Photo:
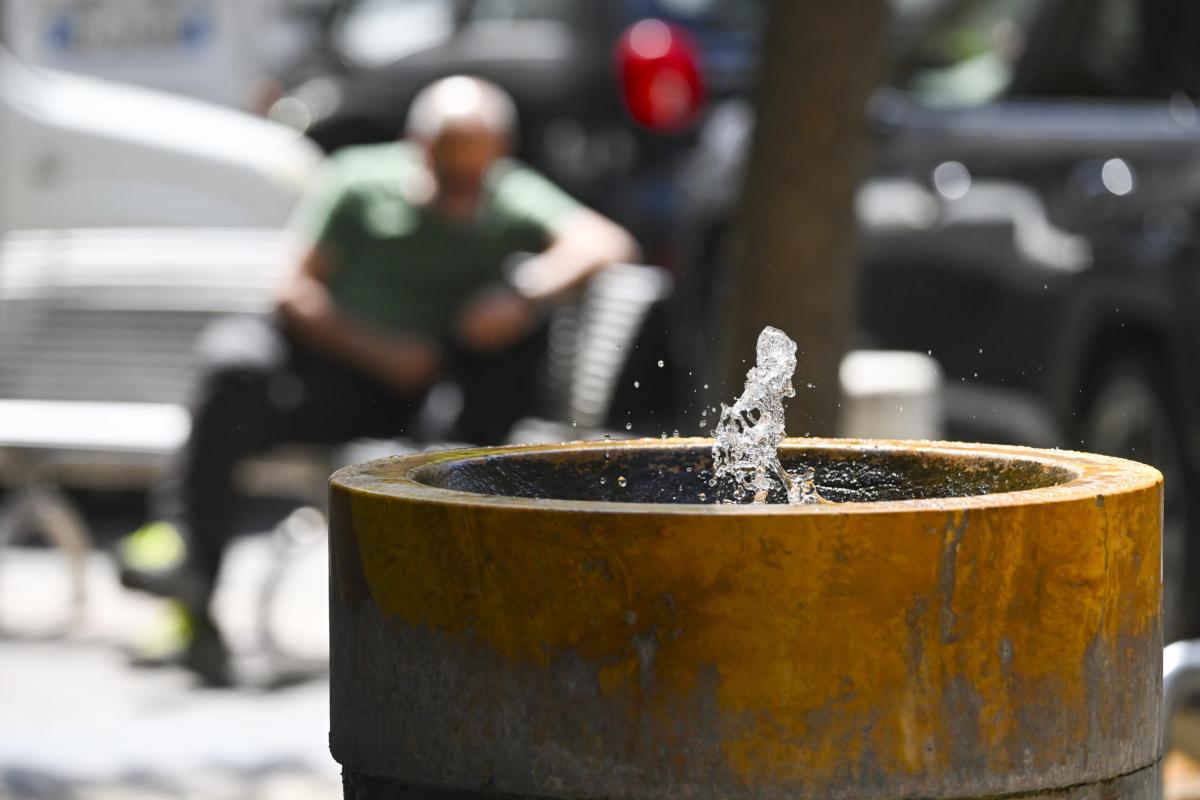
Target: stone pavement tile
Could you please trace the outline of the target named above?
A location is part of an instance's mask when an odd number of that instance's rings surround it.
[[[338,767],[327,752],[328,680],[323,677],[280,690],[196,690],[188,674],[174,667],[149,670],[130,668],[126,649],[136,642],[140,629],[161,614],[160,601],[122,590],[111,564],[97,553],[87,563],[89,598],[83,617],[72,620],[66,571],[58,555],[50,550],[11,549],[0,552],[0,798],[59,798],[85,800],[116,798],[229,798],[233,800],[339,798]],[[233,646],[243,653],[262,646],[265,619],[268,640],[292,654],[318,660],[327,656],[326,566],[323,537],[313,537],[290,549],[273,597],[261,614],[257,610],[267,577],[281,562],[270,539],[257,536],[235,544],[216,599],[217,612]]]
[[[235,774],[163,776],[151,775],[127,775],[108,783],[91,781],[70,783],[31,774],[17,777],[6,783],[6,776],[0,773],[0,796],[3,800],[25,798],[54,798],[60,800],[336,800],[342,796],[340,782],[310,773],[283,770],[265,775],[244,776]]]
[[[236,540],[228,551],[214,602],[215,612],[232,647],[247,651],[261,644],[264,632],[291,654],[319,659],[328,655],[327,559],[324,533],[301,515],[286,547],[280,547],[281,536],[259,535]],[[104,641],[128,648],[136,645],[139,635],[161,615],[161,601],[120,587],[114,565],[104,554],[92,553],[85,566],[87,601],[81,617],[73,617],[65,561],[52,549],[0,549],[0,635],[35,636],[64,636],[76,641]]]
[[[268,797],[290,781],[337,794],[337,766],[327,753],[328,685],[323,679],[276,692],[230,691],[196,691],[185,674],[173,669],[131,671],[122,655],[108,646],[61,641],[25,642],[0,641],[0,797],[99,797],[137,791],[136,797]],[[72,793],[19,791],[22,785],[35,787],[40,784],[71,786]]]

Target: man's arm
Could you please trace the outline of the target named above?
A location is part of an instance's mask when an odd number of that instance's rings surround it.
[[[352,320],[339,310],[328,287],[335,268],[332,256],[318,244],[313,244],[304,252],[296,268],[280,285],[275,307],[290,331],[303,342],[335,359],[356,367],[403,392],[417,391],[431,384],[440,369],[441,355],[437,345],[424,337],[392,333]]]
[[[569,216],[555,231],[547,249],[520,264],[511,277],[512,289],[499,286],[486,289],[462,307],[456,322],[456,334],[466,345],[479,350],[495,349],[513,343],[532,328],[535,320],[534,307],[559,301],[582,284],[599,269],[610,263],[634,261],[640,257],[640,249],[632,236],[619,226],[593,211],[582,208]]]
[[[640,256],[640,249],[632,236],[619,226],[593,211],[581,208],[566,219],[557,229],[548,248],[540,254],[525,261],[515,270],[512,279],[513,286],[524,299],[540,304],[560,299],[581,285],[597,270],[610,263],[636,261]]]

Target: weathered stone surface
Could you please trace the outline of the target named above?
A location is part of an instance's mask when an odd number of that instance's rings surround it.
[[[703,442],[658,440],[422,455],[355,466],[333,476],[331,508],[332,752],[353,777],[397,785],[530,796],[650,798],[836,798],[975,797],[1048,791],[1063,797],[1143,797],[1159,758],[1161,476],[1150,467],[1101,456],[1006,447],[812,440],[792,442],[792,451],[836,478],[834,465],[857,457],[879,466],[893,498],[908,474],[919,487],[959,473],[965,497],[918,489],[923,499],[762,507],[517,498],[461,492],[463,469],[507,469],[507,459],[556,463],[570,481],[590,481],[589,469],[621,469],[631,483],[659,478],[645,464],[690,465],[704,464]],[[518,474],[546,474],[547,464],[524,464]]]

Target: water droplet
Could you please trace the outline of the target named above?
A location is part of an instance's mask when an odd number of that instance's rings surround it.
[[[709,387],[709,386],[706,382],[704,385],[703,383],[703,388],[707,390]]]
[[[707,498],[706,493],[702,492],[701,491],[698,495],[698,499],[702,502],[706,501]]]
[[[625,429],[628,431],[632,429],[632,423],[630,422],[626,422],[625,425]]]
[[[640,382],[636,380],[633,382],[633,386],[635,389],[640,387]]]
[[[979,354],[982,354],[983,352],[983,348],[979,348],[978,351]]]
[[[617,483],[621,488],[625,488],[627,484],[627,479],[623,476],[619,476],[617,479]]]
[[[579,427],[577,421],[573,420],[572,420],[571,424],[573,428]]]
[[[599,483],[602,485],[606,484],[606,478],[602,476],[599,479]]]
[[[660,369],[664,367],[664,360],[661,359],[657,361],[657,365]]]

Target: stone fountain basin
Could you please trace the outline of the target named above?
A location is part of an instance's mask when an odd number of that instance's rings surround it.
[[[711,440],[683,439],[452,451],[376,461],[338,471],[331,480],[331,748],[359,797],[392,796],[398,786],[544,797],[878,798],[1012,795],[1154,797],[1159,784],[1161,475],[1140,463],[1079,453],[949,443],[790,439],[781,452],[783,463],[812,465],[825,505],[724,505],[708,482]]]

